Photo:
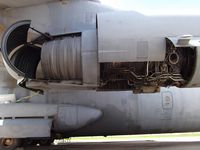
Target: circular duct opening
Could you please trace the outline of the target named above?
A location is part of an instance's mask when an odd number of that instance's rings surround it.
[[[28,31],[30,27],[31,21],[29,20],[24,20],[16,23],[10,26],[4,34],[2,39],[2,43],[1,48],[4,61],[6,64],[8,70],[11,70],[12,74],[11,74],[14,78],[18,79],[18,75],[26,78],[35,79],[37,67],[40,60],[41,48],[37,46],[31,44],[27,42]]]
[[[179,55],[178,54],[174,52],[175,53],[171,53],[169,56],[169,61],[170,63],[175,65],[176,64],[179,62]]]

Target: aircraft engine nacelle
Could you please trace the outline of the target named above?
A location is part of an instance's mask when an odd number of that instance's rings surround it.
[[[19,85],[32,90],[39,90],[43,91],[50,88],[87,89],[110,90],[132,90],[139,93],[148,92],[157,92],[161,86],[196,87],[200,87],[200,36],[200,29],[199,31],[200,21],[195,17],[148,17],[132,12],[107,12],[97,14],[96,23],[97,25],[96,30],[92,29],[74,33],[64,33],[61,35],[51,35],[47,33],[42,33],[31,27],[31,21],[27,20],[20,21],[12,25],[5,33],[2,40],[2,52],[4,61],[9,73],[18,80]],[[29,34],[34,32],[39,33],[37,37],[30,40]]]

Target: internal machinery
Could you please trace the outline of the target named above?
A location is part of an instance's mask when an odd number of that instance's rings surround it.
[[[192,47],[182,47],[176,48],[170,40],[166,39],[166,53],[165,60],[156,62],[151,61],[145,62],[124,62],[120,63],[116,62],[110,63],[102,63],[100,68],[101,72],[101,88],[106,89],[112,89],[117,90],[119,89],[130,90],[134,89],[135,92],[146,92],[143,90],[151,90],[148,92],[155,92],[160,88],[155,87],[165,87],[169,86],[184,87],[188,82],[193,74],[195,68],[196,56],[196,48]]]
[[[100,90],[132,90],[139,93],[146,92],[155,92],[159,90],[159,87],[164,86],[164,87],[171,86],[183,87],[187,86],[194,74],[197,60],[197,47],[177,47],[166,37],[166,55],[164,61],[117,62],[97,62],[99,61],[92,62],[93,67],[87,67],[91,66],[91,62],[85,63],[88,59],[92,59],[92,57],[86,58],[84,57],[83,48],[83,40],[82,33],[77,33],[58,35],[53,36],[47,33],[42,33],[30,27],[30,22],[29,20],[18,22],[10,27],[5,33],[2,42],[2,53],[7,69],[12,76],[18,80],[19,85],[34,91],[43,91],[45,87],[39,86],[27,86],[27,83],[31,82],[44,83],[48,83],[47,86],[52,83],[57,83],[58,86],[63,84],[62,80],[68,85],[61,88],[68,88],[74,85],[76,89],[84,86],[93,88]],[[28,34],[29,29],[39,33],[40,36],[27,42]],[[93,57],[97,57],[97,48],[94,52]],[[96,78],[97,80],[92,80],[92,78]],[[87,78],[87,81],[83,78]]]

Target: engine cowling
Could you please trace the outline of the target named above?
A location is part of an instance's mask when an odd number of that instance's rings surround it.
[[[27,41],[32,30],[38,31],[31,27],[31,20],[26,20],[20,21],[12,25],[5,33],[2,40],[2,53],[4,61],[9,72],[14,78],[18,80],[19,85],[34,90],[44,90],[48,88],[55,88],[59,86],[70,89],[87,89],[110,90],[132,90],[139,93],[148,92],[157,92],[161,86],[196,87],[200,87],[200,79],[198,78],[200,74],[199,50],[200,44],[200,39],[198,36],[184,35],[184,33],[189,33],[196,35],[199,27],[200,22],[193,18],[187,19],[189,22],[187,27],[178,27],[184,18],[168,18],[168,20],[161,18],[153,18],[140,15],[136,13],[124,12],[110,12],[97,14],[97,28],[80,32],[57,35],[51,35],[39,32],[38,37]],[[161,26],[165,24],[165,27]]]

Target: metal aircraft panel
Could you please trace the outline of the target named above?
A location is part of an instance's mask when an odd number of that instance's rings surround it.
[[[22,7],[27,6],[36,5],[49,2],[56,1],[58,0],[31,0],[33,1],[27,0],[0,0],[0,9],[2,9],[14,7]]]

